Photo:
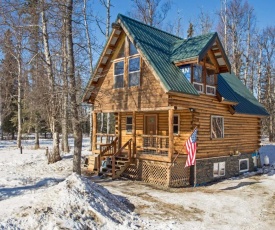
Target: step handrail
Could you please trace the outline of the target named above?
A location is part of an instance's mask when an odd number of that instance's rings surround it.
[[[114,149],[114,153],[116,153],[116,149],[118,145],[118,137],[116,137],[112,142],[108,144],[104,144],[100,146],[100,151],[98,155],[98,163],[97,161],[98,167],[98,173],[100,173],[101,161],[101,157],[105,155],[104,154],[113,148]],[[102,151],[102,147],[107,147],[103,150]]]
[[[131,146],[132,138],[128,140],[116,153],[112,155],[112,177],[114,180],[115,176],[115,157],[118,155],[128,146],[128,159],[131,160]]]

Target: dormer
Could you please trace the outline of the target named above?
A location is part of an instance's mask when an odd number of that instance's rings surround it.
[[[210,33],[208,34],[199,36],[179,41],[174,45],[173,54],[172,52],[171,60],[176,66],[180,68],[184,75],[190,83],[192,83],[195,88],[200,94],[204,94],[216,96],[217,80],[217,75],[220,73],[231,72],[231,67],[217,34],[218,33]]]

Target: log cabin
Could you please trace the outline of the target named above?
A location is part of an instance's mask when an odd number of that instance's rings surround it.
[[[129,178],[167,187],[178,187],[193,184],[199,185],[213,181],[234,176],[254,169],[253,157],[259,148],[261,133],[261,118],[269,115],[265,109],[233,73],[229,62],[217,33],[211,33],[186,39],[178,37],[120,14],[112,27],[112,32],[97,63],[94,73],[85,90],[82,101],[93,105],[93,146],[92,151],[96,156],[98,173],[103,159],[107,157],[111,158],[110,175],[114,178],[123,175]],[[115,113],[115,134],[107,134],[98,133],[97,117],[98,113]],[[195,128],[197,129],[197,142],[196,167],[185,167],[187,155],[185,144]]]

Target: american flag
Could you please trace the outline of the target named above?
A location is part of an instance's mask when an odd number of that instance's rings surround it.
[[[197,128],[195,128],[195,129],[189,138],[186,142],[185,145],[186,145],[186,149],[188,154],[185,167],[188,167],[194,165],[196,160],[196,148],[197,132]]]

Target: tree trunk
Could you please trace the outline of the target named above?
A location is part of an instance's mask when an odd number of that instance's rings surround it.
[[[18,124],[17,141],[17,148],[21,148],[22,130],[22,103],[21,96],[22,98],[21,92],[22,94],[21,85],[21,71],[22,73],[21,64],[21,58],[19,58],[17,59],[18,65],[18,88],[18,97],[17,101],[18,115],[17,113],[18,119]]]
[[[73,168],[73,172],[76,172],[77,174],[81,174],[81,160],[82,138],[82,133],[81,126],[79,118],[77,101],[76,98],[77,94],[76,83],[75,71],[74,54],[73,47],[72,24],[73,1],[74,0],[66,0],[66,6],[67,10],[66,15],[66,40],[68,60],[68,66],[67,70],[69,82],[69,91],[71,107],[72,115],[72,120],[74,140],[74,145]]]
[[[92,151],[93,145],[93,106],[91,106],[90,111],[90,151]]]
[[[45,14],[44,9],[44,0],[41,0],[42,5],[43,9],[41,12],[42,26],[42,33],[44,48],[44,53],[46,64],[45,66],[48,79],[49,83],[50,103],[50,120],[51,130],[53,138],[53,158],[56,162],[57,161],[61,159],[60,155],[59,146],[59,133],[57,129],[57,120],[56,116],[57,112],[55,85],[55,81],[52,68],[53,68],[52,63],[49,46],[48,34],[47,29],[47,23]]]
[[[39,139],[39,128],[38,119],[36,116],[35,129],[35,142],[34,149],[39,149],[40,148]]]

